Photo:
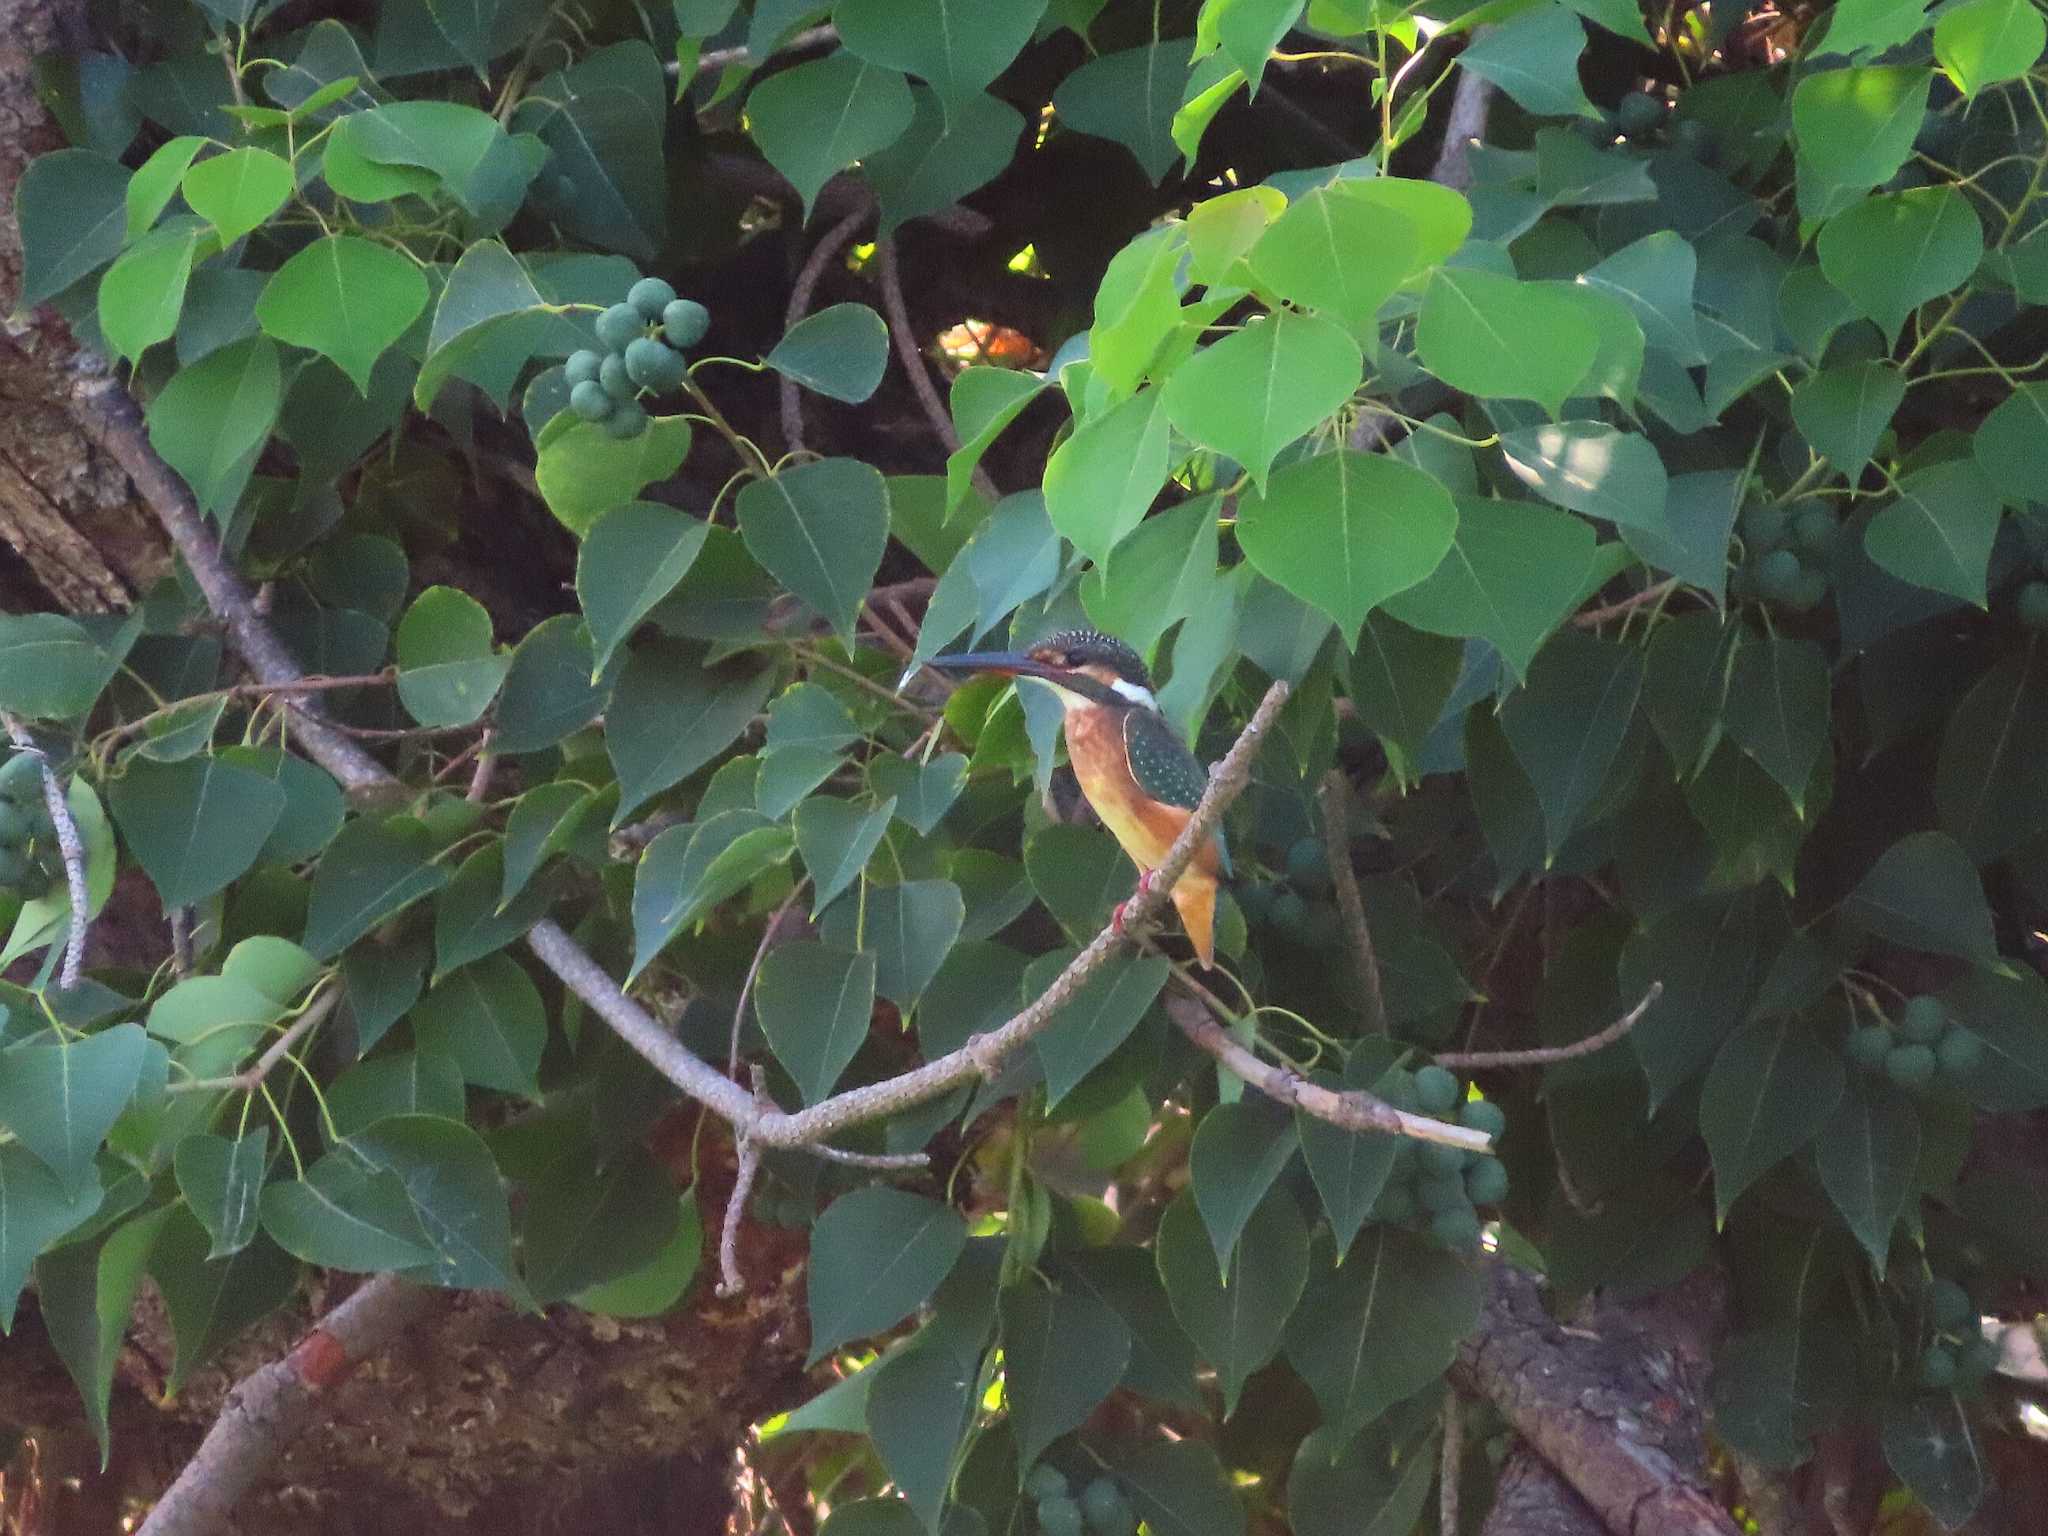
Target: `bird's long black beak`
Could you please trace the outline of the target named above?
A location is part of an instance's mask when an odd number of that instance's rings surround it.
[[[1064,670],[1040,662],[1027,653],[1011,651],[987,651],[950,654],[933,658],[928,665],[946,670],[988,673],[1006,676],[1026,676],[1058,681],[1069,675]]]

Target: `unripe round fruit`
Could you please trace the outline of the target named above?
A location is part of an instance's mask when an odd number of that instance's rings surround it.
[[[1458,1111],[1458,1122],[1465,1127],[1482,1131],[1491,1137],[1497,1137],[1503,1133],[1507,1122],[1506,1114],[1497,1103],[1487,1100],[1470,1100],[1461,1105]]]
[[[1964,1340],[1956,1349],[1956,1367],[1959,1380],[1969,1383],[1979,1383],[1996,1369],[2000,1356],[2000,1348],[1995,1342],[1977,1332]]]
[[[1083,1490],[1080,1500],[1083,1515],[1090,1529],[1098,1536],[1125,1536],[1135,1522],[1129,1503],[1115,1480],[1107,1476],[1094,1479]]]
[[[1377,1089],[1383,1099],[1397,1108],[1412,1112],[1417,1108],[1416,1080],[1413,1073],[1404,1068],[1396,1068],[1387,1073],[1382,1079]]]
[[[1944,1390],[1952,1386],[1957,1379],[1958,1365],[1956,1354],[1945,1346],[1937,1344],[1929,1347],[1921,1357],[1918,1374],[1921,1385],[1929,1389]]]
[[[1817,565],[1802,565],[1799,574],[1781,600],[1788,607],[1798,612],[1806,612],[1817,606],[1827,595],[1827,574]]]
[[[1831,511],[1821,507],[1809,507],[1799,512],[1792,520],[1790,535],[1793,544],[1802,553],[1817,556],[1824,556],[1832,547],[1840,526]]]
[[[1069,1478],[1056,1466],[1047,1462],[1038,1462],[1025,1479],[1024,1490],[1035,1500],[1040,1501],[1067,1496],[1070,1487]]]
[[[1420,1155],[1422,1166],[1431,1174],[1455,1174],[1461,1172],[1474,1155],[1463,1148],[1440,1143],[1425,1143]]]
[[[1037,1506],[1038,1525],[1045,1536],[1082,1536],[1084,1525],[1082,1512],[1077,1502],[1070,1497],[1062,1495],[1040,1501]]]
[[[2021,624],[2028,629],[2037,631],[2048,629],[2048,581],[2030,581],[2021,587],[2015,603],[2015,612]]]
[[[587,382],[597,381],[603,355],[593,350],[582,349],[570,355],[564,365],[564,377],[571,386]]]
[[[581,419],[594,422],[606,419],[619,404],[596,380],[586,380],[575,385],[570,394],[570,407]]]
[[[1796,555],[1790,549],[1776,549],[1765,555],[1756,563],[1756,586],[1762,596],[1773,601],[1784,601],[1792,595],[1801,577],[1802,568]]]
[[[1953,1027],[1941,1039],[1936,1047],[1937,1064],[1942,1074],[1954,1080],[1966,1079],[1981,1066],[1984,1058],[1984,1046],[1981,1038],[1967,1029]]]
[[[1476,1212],[1469,1206],[1462,1206],[1456,1209],[1439,1212],[1433,1218],[1430,1225],[1431,1232],[1438,1242],[1457,1252],[1467,1252],[1478,1244],[1482,1231],[1482,1225]]]
[[[1886,1059],[1886,1072],[1893,1082],[1910,1091],[1917,1091],[1926,1087],[1931,1081],[1935,1072],[1936,1060],[1932,1049],[1924,1044],[1901,1044],[1892,1048]]]
[[[614,400],[623,402],[632,400],[638,394],[638,387],[627,372],[623,358],[618,352],[606,354],[601,363],[599,381],[602,387]]]
[[[1883,1071],[1892,1043],[1890,1032],[1880,1025],[1869,1025],[1856,1030],[1849,1036],[1847,1048],[1850,1058],[1856,1065],[1870,1072]]]
[[[1744,509],[1740,518],[1741,535],[1753,556],[1779,546],[1789,532],[1790,516],[1783,507],[1768,503],[1754,503]]]
[[[651,337],[639,337],[630,342],[625,350],[624,359],[627,375],[637,384],[658,391],[672,389],[679,381],[684,368],[683,359],[660,341]]]
[[[1306,924],[1307,910],[1306,903],[1299,894],[1291,890],[1282,890],[1274,898],[1271,911],[1271,924],[1277,930],[1298,941],[1302,939]]]
[[[1948,1277],[1938,1277],[1931,1284],[1928,1295],[1931,1314],[1938,1328],[1947,1331],[1959,1328],[1971,1317],[1973,1309],[1968,1292],[1959,1284]]]
[[[1302,837],[1291,846],[1286,857],[1287,879],[1296,887],[1310,894],[1323,894],[1330,890],[1332,884],[1327,849],[1319,837]]]
[[[615,352],[621,351],[634,339],[644,334],[647,322],[635,307],[627,303],[620,303],[610,307],[600,314],[595,324],[596,335],[605,347]]]
[[[27,807],[41,806],[44,802],[41,762],[33,753],[15,752],[0,767],[0,800]]]
[[[1899,1018],[1900,1036],[1908,1043],[1931,1045],[1941,1038],[1948,1025],[1946,1011],[1938,998],[1930,995],[1920,995],[1909,999],[1901,1011]]]
[[[1448,1114],[1459,1102],[1461,1087],[1458,1078],[1447,1069],[1431,1063],[1416,1072],[1416,1093],[1418,1106],[1422,1113],[1434,1116]]]
[[[646,277],[634,283],[628,291],[627,301],[646,322],[653,323],[661,320],[666,306],[675,301],[676,293],[672,286],[660,278]]]
[[[1423,1210],[1433,1215],[1452,1210],[1469,1209],[1470,1205],[1462,1176],[1455,1172],[1431,1174],[1418,1181],[1415,1187],[1417,1201]]]
[[[1666,116],[1665,105],[1654,96],[1642,91],[1632,91],[1622,98],[1616,109],[1615,120],[1621,132],[1632,137],[1644,135],[1652,132],[1664,123]]]
[[[1420,1212],[1413,1187],[1406,1182],[1397,1183],[1391,1180],[1384,1187],[1371,1208],[1372,1218],[1384,1224],[1400,1226],[1412,1223]]]
[[[615,439],[628,440],[638,437],[647,429],[649,419],[646,412],[636,401],[623,401],[616,404],[614,410],[604,421],[605,430]]]
[[[1475,1205],[1489,1205],[1498,1203],[1505,1198],[1509,1184],[1507,1171],[1497,1158],[1482,1158],[1467,1170],[1464,1177],[1467,1195]]]
[[[687,349],[702,340],[709,328],[709,314],[703,305],[688,299],[677,299],[665,306],[661,313],[663,333],[670,346]]]

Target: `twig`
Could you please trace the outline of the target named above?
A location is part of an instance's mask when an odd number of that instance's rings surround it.
[[[270,1072],[294,1047],[331,1014],[341,995],[340,987],[332,987],[311,1003],[249,1067],[238,1073],[220,1077],[180,1081],[169,1085],[165,1091],[171,1094],[242,1091],[253,1092],[265,1081]]]
[[[741,1134],[736,1143],[737,1160],[735,1181],[722,1219],[719,1252],[721,1277],[715,1292],[721,1297],[730,1298],[744,1291],[744,1278],[739,1269],[737,1255],[739,1228],[760,1168],[761,1148],[752,1136]],[[765,1106],[771,1103],[766,1090],[765,1071],[757,1064],[752,1071],[753,1093],[755,1105]]]
[[[1433,1060],[1440,1067],[1471,1070],[1498,1069],[1543,1065],[1588,1056],[1619,1041],[1631,1031],[1662,995],[1662,981],[1653,981],[1640,1001],[1625,1014],[1597,1033],[1567,1045],[1494,1052],[1449,1052],[1436,1055]]]
[[[1247,1084],[1280,1103],[1347,1130],[1395,1135],[1485,1153],[1491,1149],[1491,1139],[1484,1131],[1445,1123],[1404,1111],[1362,1090],[1335,1090],[1321,1086],[1286,1065],[1266,1062],[1240,1043],[1212,1017],[1208,1008],[1188,992],[1178,991],[1166,1001],[1167,1014],[1194,1044]]]
[[[738,46],[701,53],[693,73],[699,75],[722,70],[730,65],[753,62],[755,58],[745,46]],[[838,42],[838,34],[834,26],[827,24],[806,29],[793,35],[774,52],[780,54],[829,45]],[[679,62],[670,59],[665,65],[665,73],[672,79],[679,74]]]
[[[808,314],[813,294],[832,258],[870,215],[870,208],[857,207],[821,235],[800,270],[792,288],[785,314],[784,325],[785,333],[795,328]],[[780,419],[787,452],[796,453],[803,450],[803,425],[800,386],[793,378],[783,376],[780,380]]]
[[[1449,1390],[1445,1396],[1442,1417],[1442,1439],[1439,1476],[1439,1513],[1438,1530],[1445,1536],[1456,1536],[1460,1529],[1459,1512],[1459,1477],[1463,1456],[1463,1439],[1462,1398],[1456,1390]]]
[[[1349,812],[1349,785],[1341,768],[1332,768],[1325,776],[1319,796],[1328,866],[1360,987],[1360,1008],[1368,1033],[1383,1034],[1386,1030],[1386,1014],[1379,964],[1350,855]]]
[[[179,980],[188,979],[193,973],[193,962],[190,907],[178,906],[171,909],[167,915],[171,944],[171,958],[173,973]]]
[[[1628,597],[1601,607],[1584,611],[1574,616],[1569,622],[1575,627],[1591,628],[1624,615],[1640,607],[1656,603],[1680,586],[1678,578],[1674,577],[1657,583]]]
[[[949,455],[960,450],[961,442],[945,404],[941,401],[919,347],[904,298],[893,236],[878,240],[876,260],[885,313],[896,351],[928,420]],[[992,502],[1000,499],[1000,494],[985,470],[977,466],[973,474],[974,487]]]
[[[0,719],[17,750],[37,758],[46,809],[51,820],[66,878],[70,912],[59,982],[66,992],[79,985],[90,918],[90,904],[84,846],[64,792],[46,753],[14,715],[0,715]]]
[[[482,804],[489,796],[499,759],[493,749],[495,730],[487,729],[476,744],[477,760],[465,798],[471,804]]]
[[[1484,134],[1494,89],[1491,82],[1476,73],[1462,69],[1455,89],[1438,158],[1431,172],[1430,180],[1459,191],[1470,188],[1472,177],[1469,161],[1469,150]],[[1491,32],[1491,27],[1479,27],[1473,33],[1474,42]]]
[[[782,920],[809,881],[808,876],[794,887],[770,916],[743,980],[731,1025],[727,1069],[727,1076],[737,1078],[741,1037],[745,1015],[755,982],[767,953],[777,942]]]
[[[281,1451],[321,1414],[323,1400],[363,1359],[384,1347],[425,1314],[436,1294],[388,1272],[366,1282],[318,1323],[287,1355],[251,1373],[234,1387],[201,1445],[142,1522],[138,1536],[209,1536],[229,1528],[230,1510],[261,1477],[274,1470]]]

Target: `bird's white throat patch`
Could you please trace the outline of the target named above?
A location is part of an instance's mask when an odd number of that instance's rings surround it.
[[[1111,680],[1110,688],[1121,697],[1143,707],[1156,710],[1158,707],[1156,699],[1151,690],[1143,686],[1119,677]]]

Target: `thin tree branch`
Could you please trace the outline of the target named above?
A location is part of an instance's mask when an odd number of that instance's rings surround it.
[[[1674,577],[1657,583],[1628,597],[1601,607],[1584,611],[1574,616],[1569,622],[1575,627],[1592,628],[1615,618],[1621,617],[1640,607],[1656,603],[1678,587],[1680,582]]]
[[[90,918],[90,903],[84,846],[64,792],[46,753],[17,719],[6,713],[0,719],[17,750],[37,758],[46,809],[52,825],[66,879],[69,910],[64,955],[59,978],[60,988],[67,991],[79,985]]]
[[[1431,172],[1430,180],[1460,191],[1468,189],[1472,180],[1469,158],[1470,148],[1483,137],[1495,88],[1491,82],[1474,72],[1461,69],[1454,91],[1439,155]],[[1474,41],[1488,34],[1492,27],[1479,27],[1473,33]]]
[[[271,1071],[285,1056],[331,1014],[341,996],[340,987],[331,987],[309,1005],[249,1067],[238,1073],[220,1077],[186,1080],[171,1084],[164,1090],[171,1094],[238,1091],[252,1092],[264,1082]]]
[[[731,65],[756,62],[753,54],[744,45],[700,53],[694,72],[698,76],[722,70]],[[837,43],[838,35],[835,27],[829,24],[812,27],[794,34],[775,51],[776,55],[821,47]],[[679,61],[669,60],[664,67],[666,75],[672,79],[680,75]]]
[[[1442,1438],[1439,1467],[1439,1513],[1438,1530],[1445,1536],[1456,1536],[1460,1529],[1459,1507],[1460,1473],[1463,1457],[1463,1403],[1459,1392],[1453,1390],[1446,1392],[1442,1415]]]
[[[784,332],[794,329],[809,312],[813,294],[831,260],[873,211],[862,205],[850,212],[822,235],[807,257],[796,278],[785,312]],[[803,450],[803,422],[800,387],[794,379],[784,376],[780,380],[780,418],[787,451],[795,453]]]
[[[1567,1045],[1495,1052],[1450,1052],[1437,1054],[1433,1059],[1436,1064],[1447,1068],[1471,1070],[1499,1069],[1543,1065],[1591,1055],[1619,1041],[1635,1027],[1662,995],[1662,981],[1653,981],[1641,1000],[1631,1009],[1599,1032]]]
[[[716,1292],[720,1297],[729,1298],[742,1293],[745,1287],[738,1263],[738,1236],[745,1209],[757,1177],[761,1160],[761,1150],[755,1139],[742,1137],[738,1143],[736,1177],[722,1220],[719,1249],[720,1277]]]
[[[1350,855],[1349,808],[1349,785],[1341,768],[1332,768],[1326,775],[1319,794],[1327,861],[1360,989],[1360,1009],[1368,1033],[1383,1034],[1386,1030],[1386,1013],[1379,963]]]
[[[877,243],[876,260],[885,313],[896,350],[926,416],[949,455],[960,450],[961,442],[946,406],[942,402],[919,347],[904,297],[893,236],[884,236]],[[1000,499],[1000,493],[984,469],[977,466],[973,474],[974,487],[992,502]]]

